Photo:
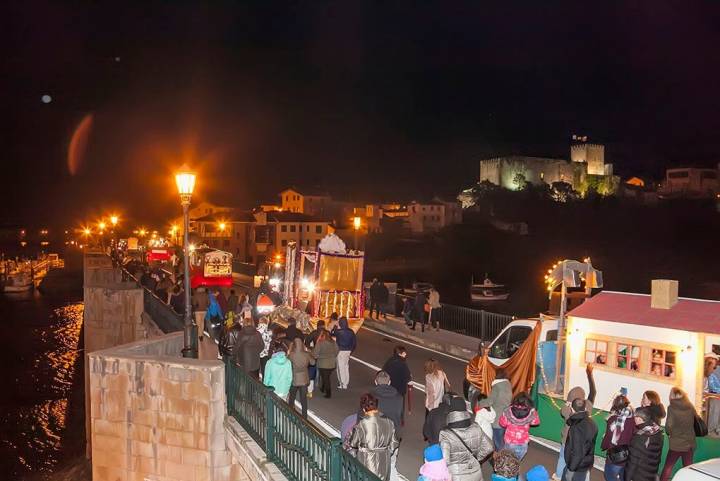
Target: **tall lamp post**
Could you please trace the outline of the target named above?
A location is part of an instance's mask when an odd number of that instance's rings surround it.
[[[183,240],[184,274],[185,303],[184,324],[184,347],[182,351],[183,357],[188,357],[197,358],[198,354],[191,339],[196,335],[197,327],[192,319],[190,289],[190,268],[189,264],[190,260],[189,227],[189,209],[192,194],[195,185],[196,175],[187,168],[187,166],[183,166],[180,171],[176,174],[175,179],[183,210],[183,222],[184,227]]]

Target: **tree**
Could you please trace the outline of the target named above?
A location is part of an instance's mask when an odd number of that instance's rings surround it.
[[[571,184],[566,182],[560,181],[552,183],[551,190],[551,195],[553,199],[557,202],[565,203],[565,202],[578,200],[579,196],[579,193],[573,189]]]
[[[525,189],[527,184],[527,180],[525,175],[524,173],[520,171],[521,172],[516,172],[513,178],[513,184],[515,185],[516,189],[517,190],[521,190]]]

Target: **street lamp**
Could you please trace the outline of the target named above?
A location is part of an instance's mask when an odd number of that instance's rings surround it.
[[[185,299],[184,328],[184,347],[182,351],[183,357],[190,357],[197,358],[197,352],[193,346],[192,338],[197,331],[197,327],[194,322],[191,316],[190,283],[190,274],[189,259],[190,255],[189,232],[189,207],[191,202],[191,198],[195,185],[196,175],[187,168],[187,166],[183,166],[179,172],[175,175],[176,185],[180,198],[183,211],[183,220],[184,230],[183,237],[184,277]]]
[[[355,216],[353,219],[354,235],[354,250],[358,250],[358,232],[361,226],[361,219],[359,216]]]
[[[219,222],[218,226],[221,233],[224,233],[227,227],[225,222]]]

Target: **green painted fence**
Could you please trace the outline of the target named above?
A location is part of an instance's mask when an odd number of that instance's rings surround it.
[[[265,386],[259,381],[251,377],[232,361],[226,360],[225,365],[226,389],[228,415],[232,416],[266,452],[268,460],[274,463],[288,479],[295,481],[379,481],[379,479],[349,453],[342,449],[341,439],[329,437],[307,420],[303,418],[283,400],[273,393],[272,389]]]

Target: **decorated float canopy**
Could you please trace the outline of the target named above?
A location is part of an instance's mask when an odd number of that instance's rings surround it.
[[[287,247],[283,291],[285,301],[291,307],[305,311],[316,317],[328,317],[333,313],[350,318],[362,317],[363,293],[362,284],[364,261],[364,252],[346,249],[345,243],[335,234],[330,234],[322,239],[316,250],[300,250],[295,242],[290,242]]]
[[[705,352],[720,352],[720,301],[677,297],[677,281],[653,280],[652,295],[606,291],[601,292],[570,312],[568,320],[568,343],[565,369],[568,376],[565,386],[585,385],[585,368],[588,363],[594,363],[597,389],[597,399],[601,401],[613,398],[619,389],[626,388],[629,399],[635,405],[639,405],[643,392],[650,389],[658,392],[663,400],[667,400],[672,386],[681,386],[699,408],[703,401],[703,365]]]

